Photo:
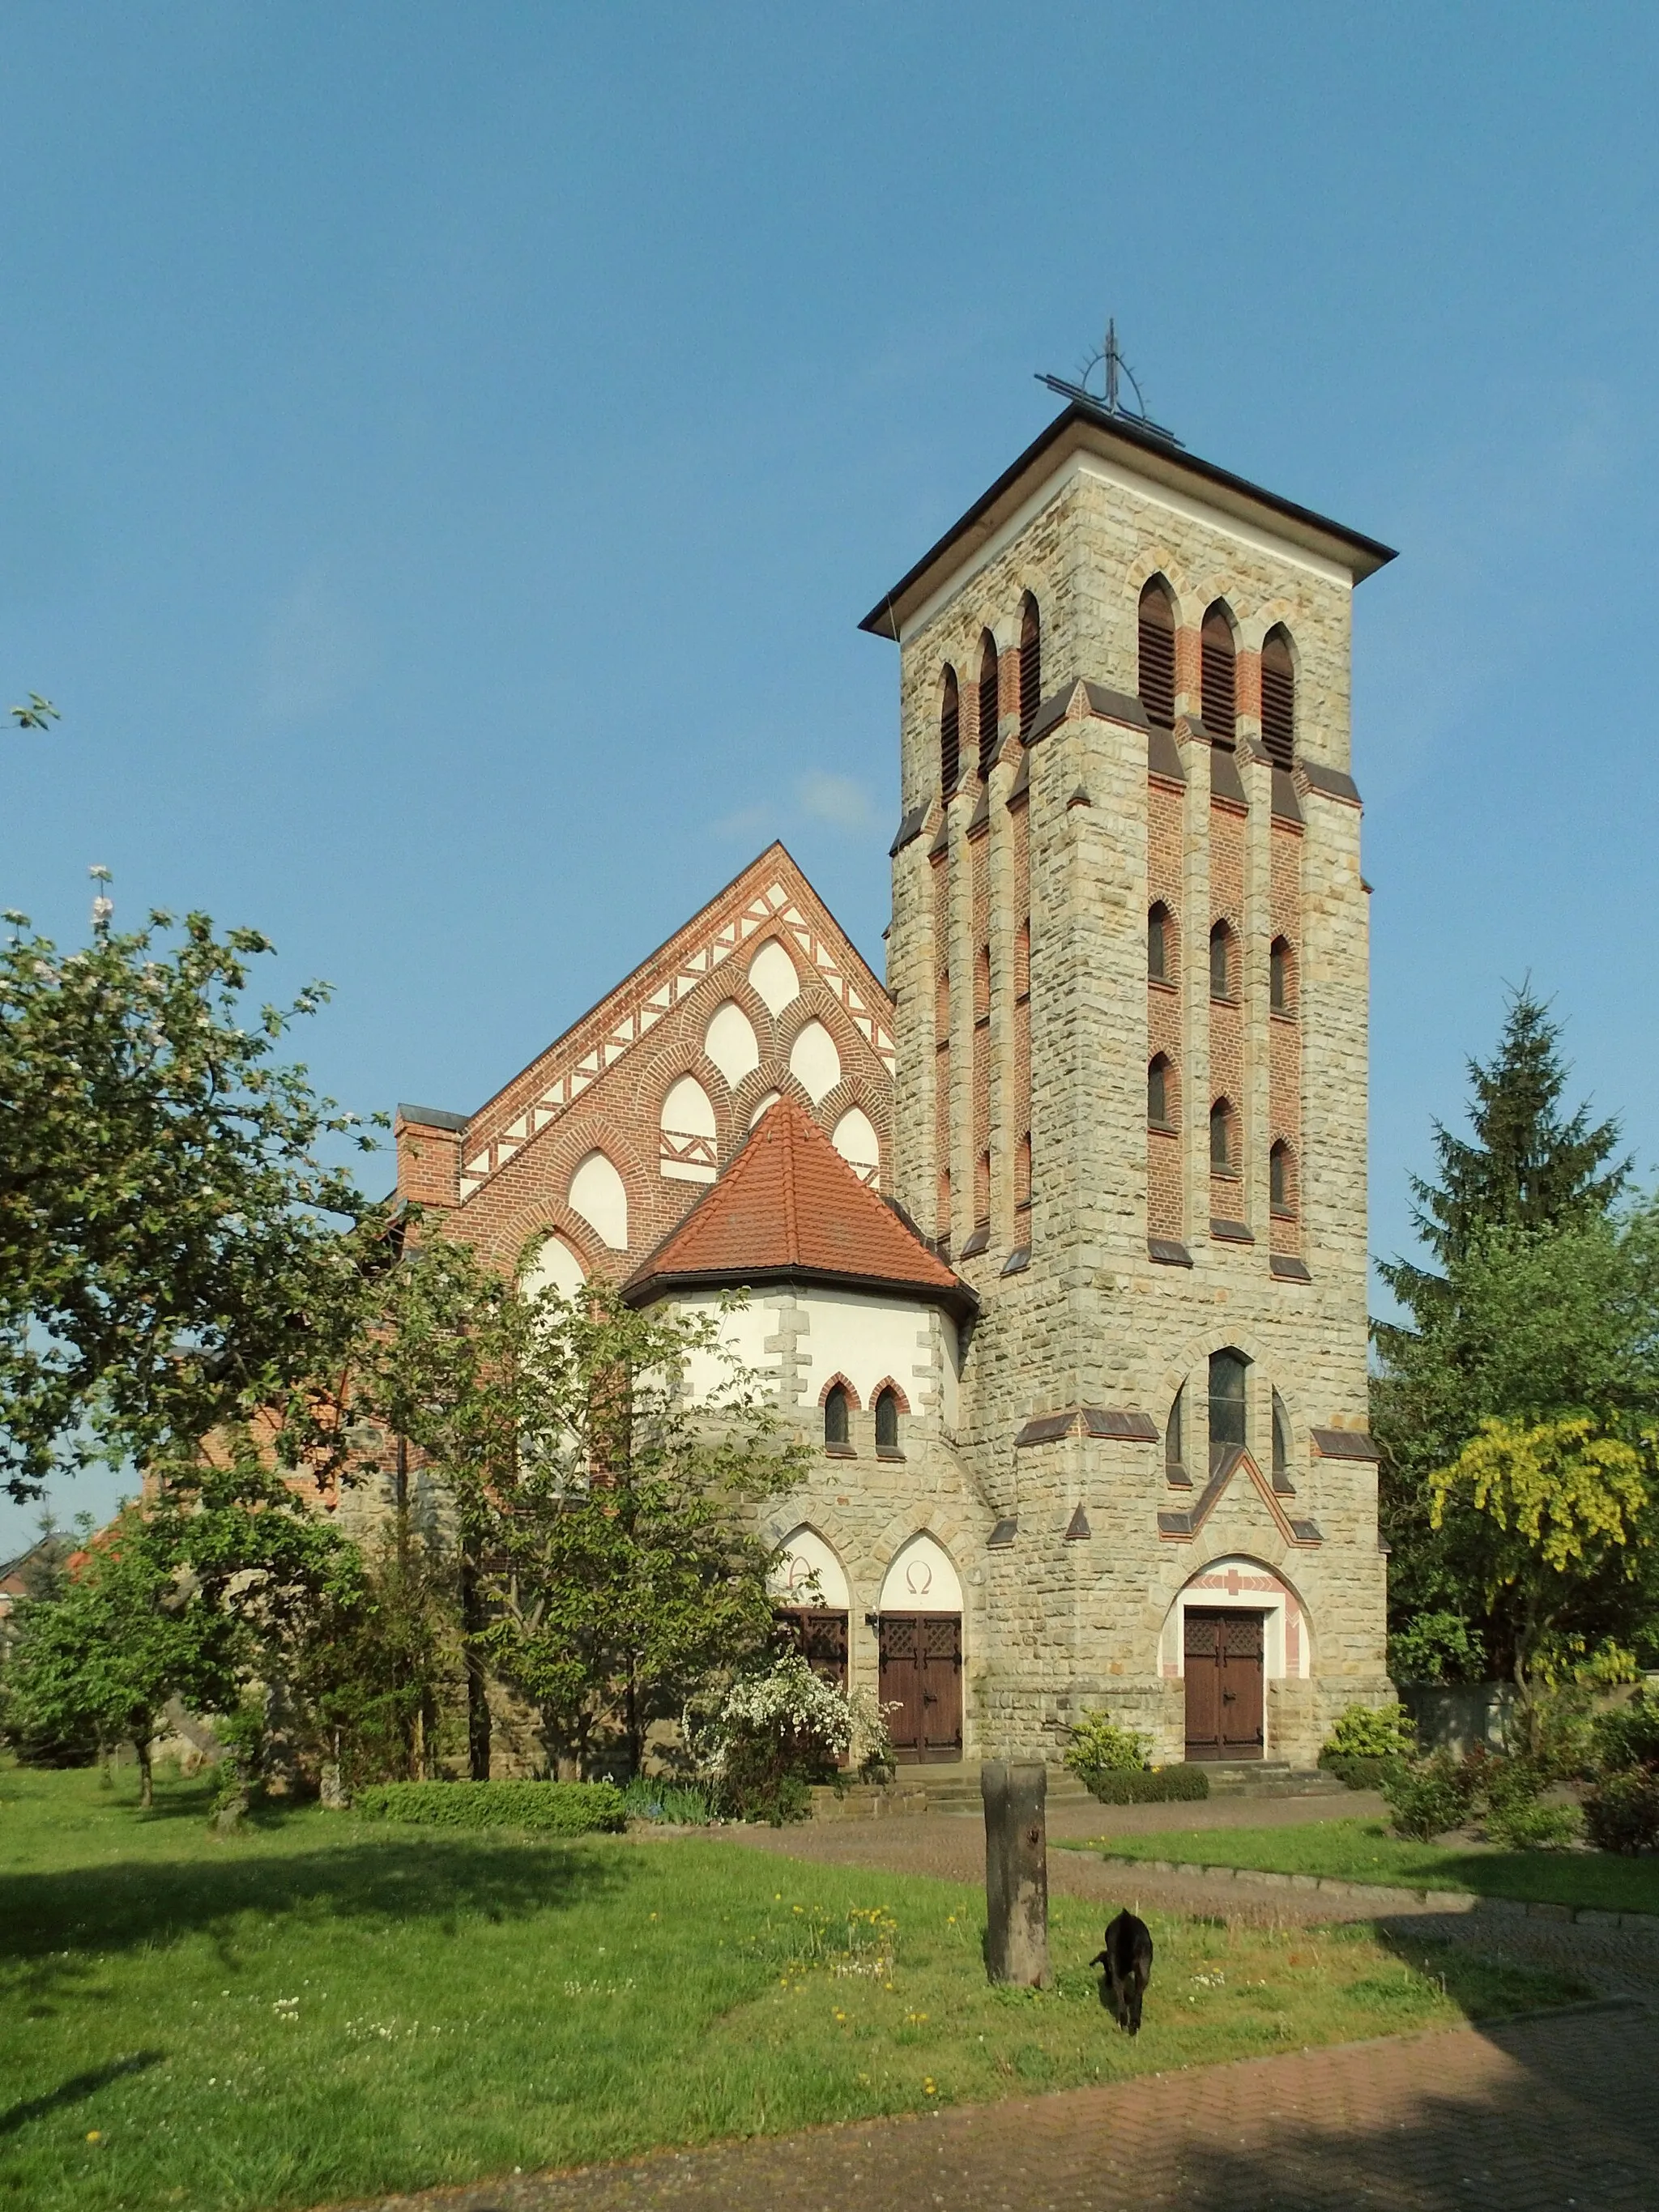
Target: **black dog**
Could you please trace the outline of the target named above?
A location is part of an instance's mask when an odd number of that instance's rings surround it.
[[[1146,1923],[1127,1910],[1121,1910],[1104,1931],[1104,1949],[1090,1962],[1103,1967],[1106,1983],[1109,1987],[1112,2009],[1118,2025],[1133,2036],[1140,2031],[1143,1995],[1149,1983],[1153,1962],[1153,1943]]]

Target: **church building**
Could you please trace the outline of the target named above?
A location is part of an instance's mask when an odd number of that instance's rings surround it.
[[[1384,1699],[1384,1569],[1366,1411],[1367,903],[1348,727],[1351,594],[1390,550],[1194,457],[1142,419],[1069,387],[1064,410],[865,617],[864,629],[898,646],[901,802],[884,983],[870,970],[781,846],[773,846],[543,1055],[471,1115],[400,1108],[398,1185],[491,1258],[569,1289],[603,1273],[639,1303],[749,1298],[723,1325],[816,1453],[811,1480],[769,1515],[776,1598],[812,1657],[890,1701],[901,1759],[1062,1754],[1070,1727],[1097,1712],[1142,1730],[1157,1760],[1271,1759],[1307,1767],[1343,1705]]]

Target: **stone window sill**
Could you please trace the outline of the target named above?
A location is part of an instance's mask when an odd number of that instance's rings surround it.
[[[1178,985],[1168,979],[1149,975],[1147,981],[1150,989],[1164,993],[1172,997],[1178,996]]]
[[[1147,1125],[1149,1132],[1163,1134],[1176,1135],[1179,1133],[1178,1125],[1167,1121],[1152,1121],[1149,1119]]]
[[[906,1460],[906,1454],[902,1449],[896,1448],[878,1448],[876,1455],[880,1462],[902,1462]]]
[[[835,1458],[848,1459],[854,1458],[858,1455],[856,1447],[851,1444],[826,1443],[823,1448],[826,1455]]]

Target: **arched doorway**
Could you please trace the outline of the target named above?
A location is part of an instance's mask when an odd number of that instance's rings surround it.
[[[783,1540],[768,1580],[781,1639],[800,1651],[816,1673],[844,1691],[847,1687],[850,1595],[844,1569],[836,1552],[817,1530],[804,1523]]]
[[[886,1716],[896,1758],[904,1762],[953,1761],[962,1754],[962,1594],[959,1578],[947,1553],[925,1531],[911,1537],[895,1556],[884,1579],[878,1623],[881,1701],[896,1708]]]
[[[1196,1573],[1178,1594],[1166,1621],[1161,1656],[1163,1672],[1184,1682],[1185,1756],[1188,1761],[1258,1760],[1268,1754],[1267,1685],[1271,1680],[1305,1678],[1309,1671],[1309,1625],[1298,1597],[1279,1577],[1262,1562],[1240,1557],[1215,1560]]]

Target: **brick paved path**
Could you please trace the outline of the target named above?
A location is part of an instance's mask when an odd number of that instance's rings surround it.
[[[783,2138],[653,2157],[562,2177],[526,2178],[427,2197],[388,2200],[380,2212],[1656,2212],[1659,2194],[1659,2019],[1643,2008],[1583,2013],[1484,2031],[1463,2029],[1236,2063],[902,2121],[843,2125]]]

